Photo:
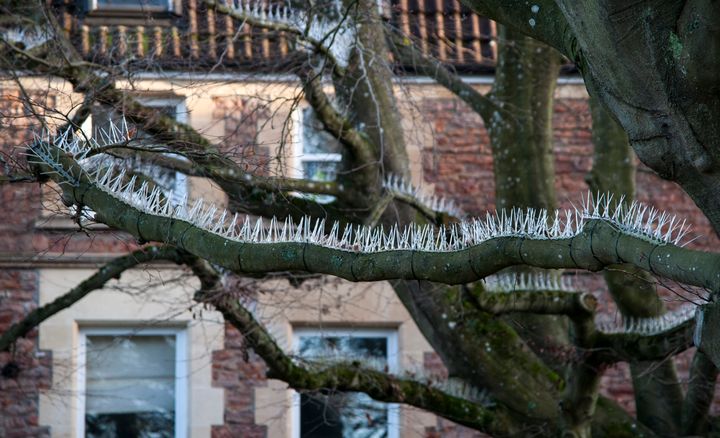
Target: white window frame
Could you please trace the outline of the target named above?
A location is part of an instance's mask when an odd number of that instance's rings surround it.
[[[292,114],[293,126],[293,136],[295,140],[293,142],[293,177],[298,178],[308,178],[304,173],[304,168],[303,163],[307,161],[318,162],[316,161],[329,162],[334,162],[339,163],[342,159],[342,155],[338,153],[330,153],[308,154],[304,153],[304,134],[303,111],[312,107],[305,103],[298,106]]]
[[[129,6],[121,6],[107,7],[103,8],[98,6],[98,0],[89,0],[89,10],[94,11],[102,11],[125,12],[173,12],[174,6],[174,0],[166,0],[167,6],[166,8],[154,6],[142,5],[137,6],[139,7]]]
[[[174,424],[175,438],[188,438],[188,417],[189,385],[187,333],[185,328],[106,327],[100,328],[92,327],[86,328],[80,327],[79,332],[77,379],[78,398],[77,396],[76,438],[85,438],[85,419],[86,399],[85,394],[86,388],[87,336],[175,336],[175,420]]]
[[[387,366],[390,373],[397,374],[399,367],[398,335],[397,330],[391,329],[357,328],[315,328],[299,327],[293,329],[292,348],[294,352],[299,352],[299,341],[302,336],[337,337],[354,337],[358,338],[369,337],[384,337],[387,341]],[[388,412],[388,438],[400,438],[400,410],[398,404],[390,403],[386,403]],[[300,394],[296,391],[292,391],[291,420],[292,438],[300,438]]]

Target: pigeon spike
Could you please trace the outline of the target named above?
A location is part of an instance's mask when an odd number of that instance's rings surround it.
[[[231,225],[226,227],[227,212],[216,217],[217,208],[211,205],[205,206],[203,199],[197,199],[191,208],[185,201],[175,208],[170,207],[169,201],[161,202],[162,197],[159,189],[150,187],[145,180],[136,191],[137,176],[133,175],[126,184],[124,168],[116,173],[113,162],[105,169],[92,167],[84,173],[92,184],[122,202],[149,214],[176,217],[206,230],[247,242],[267,243],[281,241],[305,242],[344,250],[374,252],[400,249],[433,252],[458,251],[497,237],[514,236],[530,239],[547,239],[570,238],[582,232],[587,220],[605,221],[623,233],[659,244],[681,244],[689,229],[685,221],[637,202],[627,204],[613,203],[613,196],[601,194],[583,199],[584,209],[551,212],[541,209],[521,209],[501,210],[486,214],[483,219],[476,218],[447,226],[419,225],[412,223],[405,227],[370,228],[348,224],[340,235],[339,224],[332,223],[328,236],[324,221],[303,217],[297,226],[287,219],[281,230],[276,220],[271,221],[268,232],[260,220],[252,227],[247,217],[238,233],[236,217]],[[77,172],[77,161],[66,169],[59,158],[62,150],[48,142],[39,142],[30,147],[35,156],[28,157],[32,161],[40,160],[48,166],[46,171],[61,184],[81,185],[80,180],[74,176]],[[405,193],[439,208],[447,208],[451,204],[444,200],[427,197],[394,175],[388,175],[385,184],[387,190],[403,189]],[[72,132],[64,131],[55,136],[66,146],[78,147],[79,143],[67,142]],[[531,280],[548,287],[556,287],[553,278]],[[95,159],[86,161],[97,164]]]

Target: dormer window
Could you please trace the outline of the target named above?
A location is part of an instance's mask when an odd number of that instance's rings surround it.
[[[173,6],[174,0],[90,0],[90,11],[117,12],[121,13],[126,12],[135,13],[139,12],[143,13],[150,12],[169,12],[173,11]]]

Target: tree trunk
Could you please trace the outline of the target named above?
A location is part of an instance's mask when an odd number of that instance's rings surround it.
[[[588,176],[588,182],[594,193],[610,193],[617,199],[624,195],[626,202],[631,202],[635,196],[635,174],[634,155],[627,140],[627,134],[611,116],[597,98],[591,97],[590,101],[593,123],[592,135],[594,146],[593,168]],[[630,366],[633,382],[638,419],[661,436],[676,436],[679,432],[682,403],[682,392],[672,359],[668,359],[661,362],[631,362]],[[604,270],[603,274],[609,291],[623,316],[644,318],[660,316],[666,312],[665,306],[658,296],[655,286],[655,280],[647,272],[625,265],[615,265]]]
[[[553,210],[556,206],[552,127],[552,115],[555,89],[560,65],[560,55],[548,46],[500,25],[498,36],[499,42],[498,58],[493,89],[491,95],[499,108],[486,123],[490,135],[495,179],[496,205],[498,210],[514,208],[531,208]],[[536,352],[547,351],[569,344],[567,323],[562,317],[530,315],[513,315],[508,318],[514,327]],[[558,363],[557,359],[548,354],[541,354],[548,363]],[[513,268],[511,272],[529,272],[529,268]]]

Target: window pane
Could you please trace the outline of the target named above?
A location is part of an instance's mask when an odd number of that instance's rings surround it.
[[[106,9],[113,10],[111,9],[130,10],[168,10],[168,0],[97,0],[97,9]]]
[[[388,410],[385,404],[373,400],[365,394],[357,393],[335,393],[331,394],[301,394],[300,407],[300,437],[308,438],[379,438],[388,436]],[[338,358],[373,360],[379,361],[381,366],[387,363],[387,337],[316,336],[300,336],[299,341],[299,355],[306,358],[320,360],[327,357]]]
[[[340,336],[303,336],[299,340],[299,355],[306,358],[321,358],[329,356],[354,358],[358,357],[365,358],[379,359],[385,361],[387,360],[387,337],[362,337]]]
[[[339,164],[340,163],[333,161],[302,161],[303,171],[303,175],[308,179],[315,181],[335,181]]]
[[[85,427],[86,433],[86,437],[91,438],[174,438],[174,417],[172,414],[156,412],[143,412],[144,413],[108,414],[86,415],[86,422]]]
[[[385,404],[373,400],[364,393],[347,393],[345,394],[319,395],[317,394],[301,394],[300,407],[301,429],[300,438],[380,438],[388,436],[388,412]]]
[[[131,337],[101,336],[86,336],[86,436],[91,437],[172,437],[174,432],[175,386],[175,335],[166,336],[135,336]]]

